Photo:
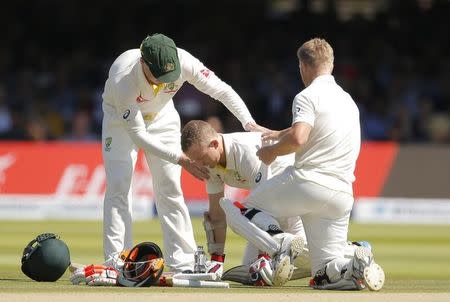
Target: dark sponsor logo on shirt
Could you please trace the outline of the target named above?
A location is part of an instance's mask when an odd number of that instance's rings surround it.
[[[123,119],[127,119],[129,116],[131,111],[129,110],[131,109],[127,109],[124,113],[123,115]]]
[[[262,177],[262,173],[260,172],[258,172],[256,177],[255,180],[256,183],[260,183],[258,182],[260,181]]]

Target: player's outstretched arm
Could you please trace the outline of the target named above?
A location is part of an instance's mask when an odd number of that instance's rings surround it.
[[[264,164],[269,165],[275,160],[277,156],[281,156],[295,152],[297,152],[299,148],[307,142],[312,128],[309,124],[302,122],[298,122],[291,127],[281,136],[279,141],[275,144],[263,147],[257,151],[257,155]]]
[[[263,132],[261,136],[262,142],[266,142],[277,141],[290,130],[290,127],[280,131],[272,130],[270,130]]]
[[[255,132],[260,132],[265,133],[272,132],[274,131],[267,128],[257,124],[256,122],[250,122],[246,124],[245,124],[244,128],[246,131]]]

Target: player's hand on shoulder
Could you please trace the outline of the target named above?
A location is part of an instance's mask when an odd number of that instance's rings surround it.
[[[263,143],[269,143],[269,144],[274,141],[279,140],[280,135],[281,131],[269,130],[262,133],[261,138]]]
[[[209,179],[209,171],[207,167],[202,166],[197,163],[193,161],[183,153],[178,162],[179,166],[180,165],[191,174],[198,179],[202,181],[205,180]]]
[[[269,165],[275,160],[277,156],[272,150],[272,146],[265,146],[258,150],[256,154],[258,157],[264,164]]]

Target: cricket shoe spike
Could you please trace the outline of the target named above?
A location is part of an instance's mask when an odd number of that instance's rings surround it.
[[[385,275],[383,269],[378,264],[374,262],[374,258],[373,254],[369,248],[362,246],[360,246],[355,249],[355,253],[352,262],[352,269],[353,271],[352,276],[357,280],[362,280],[367,287],[372,291],[379,291],[383,287],[385,279]]]
[[[273,282],[273,286],[282,286],[291,279],[293,272],[295,268],[293,264],[295,259],[299,256],[304,249],[305,243],[302,237],[292,235],[292,234],[283,233],[272,236],[275,239],[279,239],[281,248],[279,253],[274,256],[273,261],[273,267],[274,273]]]
[[[289,256],[285,255],[283,256],[277,256],[276,260],[273,265],[274,274],[273,276],[273,280],[272,282],[274,287],[279,287],[283,285],[289,281],[292,276],[295,267],[291,264]]]
[[[282,234],[278,234],[272,237],[278,239],[279,237],[280,241],[280,251],[277,255],[283,256],[285,255],[289,257],[291,263],[293,263],[296,258],[304,251],[305,243],[304,239],[302,237],[293,235],[291,234],[284,233]]]

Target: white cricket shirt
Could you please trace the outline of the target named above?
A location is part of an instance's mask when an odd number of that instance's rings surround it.
[[[129,134],[138,147],[145,149],[151,153],[173,163],[177,163],[181,154],[169,149],[154,136],[150,137],[145,127],[165,110],[169,108],[173,97],[181,87],[186,80],[199,90],[224,104],[239,120],[244,125],[254,121],[244,102],[231,87],[220,79],[210,70],[203,65],[199,60],[183,49],[177,48],[181,70],[181,75],[175,82],[156,85],[149,84],[145,77],[139,60],[141,56],[140,49],[129,50],[121,54],[112,65],[109,71],[109,76],[106,82],[103,97],[104,102],[114,107],[117,118],[122,121]]]
[[[352,184],[355,179],[354,172],[356,161],[359,154],[361,141],[360,133],[359,110],[350,95],[339,86],[331,75],[323,75],[318,77],[306,88],[297,95],[294,99],[292,110],[293,114],[293,124],[300,122],[308,123],[312,128],[308,141],[295,155],[295,166],[300,177],[332,189],[353,194]]]
[[[277,157],[275,161],[271,164],[269,168],[260,161],[256,154],[257,150],[261,147],[261,133],[255,132],[235,132],[237,133],[220,134],[223,138],[224,146],[226,157],[226,167],[218,166],[210,170],[210,177],[206,182],[206,189],[208,194],[216,194],[224,191],[224,184],[233,187],[246,189],[250,190],[254,188],[260,183],[274,175],[281,173],[287,167],[292,165],[294,161],[294,154]]]

